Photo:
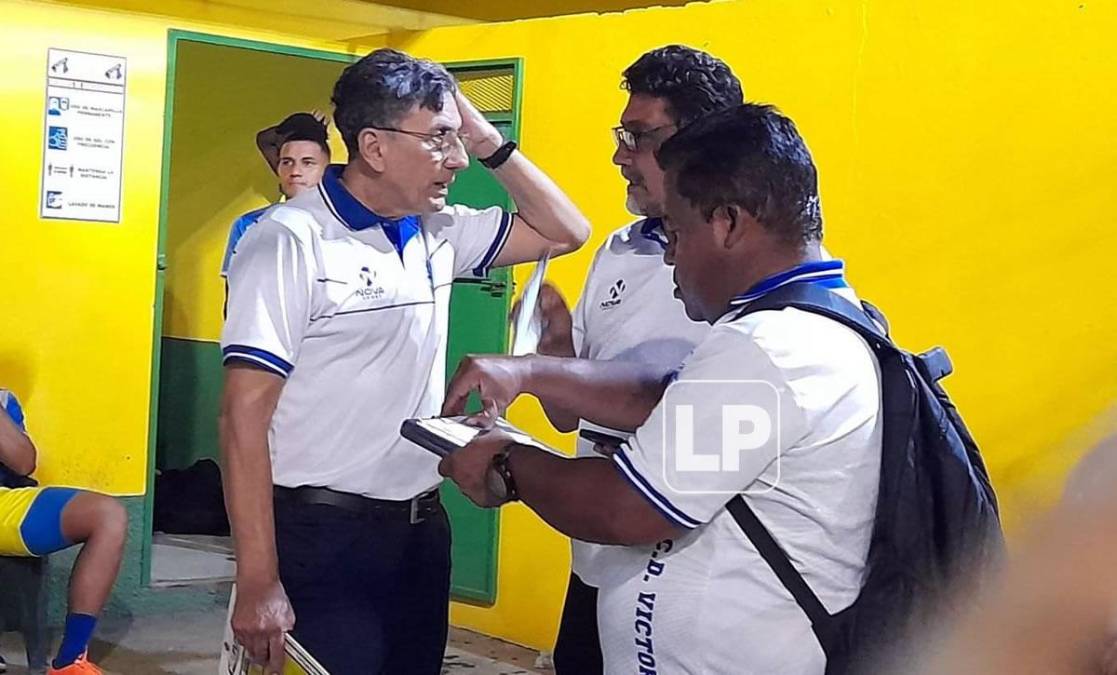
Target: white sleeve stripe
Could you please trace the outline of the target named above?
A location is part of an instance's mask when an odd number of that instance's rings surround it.
[[[492,243],[478,265],[473,270],[474,275],[479,277],[486,276],[491,265],[499,255],[509,237],[514,215],[506,211],[502,211],[501,219],[497,233]]]
[[[240,353],[230,353],[223,356],[223,365],[227,365],[230,361],[244,361],[261,367],[277,374],[286,379],[289,373],[276,365],[256,355]]]
[[[613,455],[613,461],[621,470],[622,475],[664,516],[669,520],[687,529],[693,529],[702,525],[700,521],[695,520],[676,507],[652,486],[635,468],[626,454],[629,450],[628,444],[624,444]]]

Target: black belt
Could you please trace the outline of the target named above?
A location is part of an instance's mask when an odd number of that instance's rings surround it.
[[[420,495],[409,500],[388,500],[371,498],[321,487],[304,486],[296,488],[274,486],[274,497],[276,501],[316,505],[326,505],[357,513],[373,515],[405,518],[410,524],[416,524],[437,513],[440,507],[439,493],[437,489]]]

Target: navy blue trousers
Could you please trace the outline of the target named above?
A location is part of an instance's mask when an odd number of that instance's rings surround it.
[[[575,574],[571,573],[553,658],[557,675],[601,675],[604,669],[597,618],[597,603],[598,589],[586,584]]]
[[[443,507],[420,523],[411,524],[404,518],[350,512],[333,506],[275,502],[277,548],[280,576],[297,618],[293,636],[333,675],[439,675],[447,640],[450,572],[450,529]]]

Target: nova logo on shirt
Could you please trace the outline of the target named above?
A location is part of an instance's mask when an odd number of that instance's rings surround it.
[[[609,297],[600,303],[601,310],[610,309],[620,304],[623,299],[623,294],[626,290],[626,286],[624,280],[620,279],[611,286],[608,293]]]
[[[376,283],[376,279],[377,273],[366,266],[360,268],[359,276],[362,287],[356,291],[357,295],[366,300],[374,300],[379,299],[384,296],[385,291],[382,285]]]

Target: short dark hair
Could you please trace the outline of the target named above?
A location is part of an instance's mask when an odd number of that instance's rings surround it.
[[[331,99],[335,107],[334,117],[335,123],[352,157],[358,155],[357,138],[361,130],[372,127],[393,127],[409,111],[416,106],[438,112],[442,110],[444,94],[456,92],[456,85],[451,75],[441,65],[425,59],[418,59],[399,51],[385,48],[376,50],[345,68],[335,85]]]
[[[329,158],[331,153],[328,143],[326,125],[309,113],[294,113],[282,121],[275,129],[279,139],[279,149],[288,142],[295,141],[307,141],[316,143]]]
[[[726,63],[705,52],[683,45],[669,45],[646,52],[623,72],[622,88],[633,94],[641,94],[665,99],[668,104],[668,112],[674,117],[676,125],[680,128],[711,112],[743,104],[743,86]]]
[[[657,159],[664,171],[675,171],[675,190],[710,219],[718,207],[736,205],[748,211],[761,225],[778,234],[788,244],[801,245],[822,239],[822,221],[818,189],[817,171],[807,147],[791,119],[783,115],[774,106],[748,103],[704,117],[668,139],[657,152]]]

